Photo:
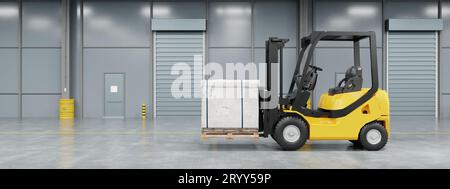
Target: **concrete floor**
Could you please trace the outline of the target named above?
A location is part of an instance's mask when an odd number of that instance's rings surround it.
[[[21,121],[0,119],[0,168],[257,168],[413,168],[450,168],[450,124],[448,120],[436,120],[429,118],[392,118],[392,136],[386,147],[381,151],[370,152],[355,148],[347,141],[320,141],[308,142],[300,151],[281,151],[278,146],[271,138],[225,140],[227,139],[211,139],[204,141],[200,139],[199,117],[169,118],[165,117],[144,122],[138,119],[134,120],[114,120],[90,119],[61,122],[57,120],[46,120],[38,119]]]

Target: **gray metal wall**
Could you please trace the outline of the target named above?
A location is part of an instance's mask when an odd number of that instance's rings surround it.
[[[139,117],[141,104],[151,102],[150,95],[150,55],[151,49],[150,16],[151,6],[150,2],[141,0],[123,1],[85,0],[83,6],[83,34],[82,38],[83,52],[82,72],[83,94],[82,100],[83,108],[83,117],[103,117],[104,97],[103,91],[104,87],[103,77],[104,73],[125,73],[125,117]]]
[[[19,54],[18,56],[19,50],[19,23],[18,10],[19,12],[18,4],[14,1],[0,1],[0,9],[3,13],[0,16],[0,118],[14,118],[19,116]]]
[[[229,63],[247,63],[251,62],[258,63],[265,63],[265,41],[270,37],[290,38],[290,42],[286,46],[284,53],[284,67],[283,71],[285,84],[283,88],[287,93],[289,82],[292,76],[296,61],[298,38],[298,20],[299,14],[297,1],[278,1],[272,0],[270,1],[238,1],[234,2],[224,1],[209,1],[208,10],[208,25],[207,29],[208,39],[208,58],[207,62],[214,62],[222,64]],[[259,73],[261,81],[265,79],[265,73]]]
[[[380,87],[382,83],[382,77],[383,29],[383,19],[382,2],[375,0],[353,0],[347,1],[325,0],[319,0],[313,2],[313,26],[314,30],[343,31],[375,31],[377,37],[378,65]],[[318,82],[313,99],[314,104],[316,107],[321,94],[328,92],[328,90],[336,85],[343,76],[347,68],[353,65],[353,52],[352,43],[348,42],[336,42],[332,43],[320,42],[314,56],[314,64],[325,69],[319,75]],[[363,87],[370,87],[370,79],[371,75],[370,70],[364,68],[370,68],[370,64],[368,44],[367,40],[361,44],[361,64],[363,68],[363,78],[366,78]]]
[[[217,0],[161,1],[141,0],[124,1],[118,0],[74,0],[72,6],[71,77],[72,95],[76,100],[77,115],[88,117],[102,117],[102,93],[97,91],[104,88],[94,75],[119,70],[127,72],[128,98],[127,117],[138,117],[139,105],[145,102],[151,105],[153,97],[152,45],[151,18],[207,18],[207,62],[225,63],[230,62],[264,62],[264,41],[269,36],[285,37],[292,39],[285,52],[285,73],[292,72],[298,48],[298,38],[299,28],[299,2],[295,0],[247,0],[235,1]],[[23,0],[23,19],[20,19],[18,0],[0,0],[0,7],[0,50],[0,117],[18,117],[23,113],[24,117],[57,117],[57,100],[60,95],[59,63],[60,45],[60,0],[47,0],[41,1]],[[376,30],[381,75],[385,72],[384,55],[385,40],[384,20],[390,18],[438,18],[438,0],[313,0],[312,5],[312,30]],[[316,101],[320,93],[325,92],[333,85],[351,63],[351,50],[347,44],[324,44],[317,49],[314,62],[319,66],[327,64],[327,69],[319,77],[318,89],[314,96]],[[441,116],[449,116],[450,96],[449,77],[447,73],[450,68],[450,0],[442,0],[442,17],[445,23],[445,30],[440,33],[440,108]],[[285,74],[285,90],[289,82],[290,74]],[[336,62],[346,66],[333,67],[329,62]],[[367,55],[367,49],[364,49],[362,55]],[[22,43],[18,42],[22,35]],[[383,76],[379,79],[384,83]]]
[[[298,8],[297,2],[293,0],[277,1],[205,1],[201,0],[183,1],[156,1],[140,0],[128,1],[106,0],[84,0],[72,6],[82,6],[81,17],[74,13],[71,24],[76,32],[82,26],[82,35],[73,34],[72,38],[78,40],[72,43],[72,53],[81,58],[72,58],[72,94],[76,100],[76,107],[78,115],[82,114],[85,117],[102,117],[103,87],[99,78],[103,72],[110,72],[120,70],[126,73],[126,117],[139,117],[140,103],[148,103],[152,108],[153,96],[153,73],[152,36],[150,22],[151,18],[174,19],[207,19],[207,62],[232,63],[264,62],[264,41],[270,36],[274,36],[290,38],[291,42],[287,46],[285,53],[285,71],[291,74],[286,74],[285,79],[290,78],[292,74],[297,52]],[[82,40],[82,46],[76,44]]]
[[[385,40],[384,21],[390,18],[438,18],[438,0],[351,0],[347,1],[337,0],[315,0],[313,3],[313,30],[320,30],[360,31],[376,31],[379,68],[379,80],[384,89],[385,77],[385,54],[384,49],[386,44]],[[328,91],[329,88],[336,84],[336,81],[340,79],[347,68],[353,63],[352,58],[352,54],[351,43],[342,42],[333,44],[325,43],[320,44],[315,55],[315,65],[327,67],[319,76],[318,83],[314,97],[316,107],[321,94]],[[369,60],[367,48],[363,48],[361,56],[362,60],[363,68],[368,66]],[[364,78],[370,78],[369,70],[363,70]],[[364,87],[370,87],[370,80],[366,79],[364,83]],[[440,62],[442,65],[447,64],[444,60]],[[368,47],[366,42],[362,47]],[[441,51],[443,57],[446,53]]]
[[[57,0],[33,1],[32,0],[14,1],[2,0],[0,3],[0,111],[0,117],[4,117],[17,118],[21,116],[25,118],[34,117],[58,117],[58,100],[60,96],[60,74],[61,32],[61,3]]]

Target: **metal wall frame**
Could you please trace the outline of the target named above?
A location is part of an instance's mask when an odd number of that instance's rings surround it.
[[[301,46],[301,38],[304,37],[308,36],[312,31],[314,27],[313,17],[314,13],[313,4],[313,0],[299,0],[298,7],[298,12],[299,16],[298,23],[298,28],[297,49],[297,57],[299,52],[299,51],[302,47]],[[314,104],[315,100],[314,95],[313,93],[310,98],[311,100],[311,104]],[[315,65],[315,62],[314,57],[311,57],[312,65]],[[299,72],[300,74],[300,69]]]
[[[153,71],[152,72],[152,77],[153,82],[151,83],[153,91],[150,93],[152,96],[152,100],[153,102],[152,107],[153,117],[157,117],[156,110],[156,105],[157,101],[156,96],[156,82],[155,84],[156,78],[156,47],[156,39],[157,31],[153,31],[152,29],[151,34],[152,32],[152,37],[151,37],[153,41],[152,46],[153,47],[151,51],[152,51],[152,57],[151,62],[152,60],[152,67],[151,65]]]
[[[68,0],[61,0],[62,20],[61,18],[62,23],[61,48],[61,99],[69,99],[70,97],[70,11],[70,1]]]
[[[151,74],[150,80],[149,83],[149,89],[150,101],[148,102],[153,102],[153,103],[150,107],[150,111],[153,112],[153,117],[156,117],[156,95],[154,94],[156,86],[155,81],[156,81],[155,76],[156,65],[155,62],[155,51],[154,53],[155,47],[155,42],[156,40],[154,39],[155,33],[152,29],[152,24],[150,24],[150,33],[151,37],[149,37],[150,41],[149,40],[150,48],[150,53],[149,51],[150,56],[149,60],[150,60],[149,64],[151,64],[149,67],[149,74]],[[150,20],[154,19],[153,18],[153,1],[149,0],[150,6]]]
[[[440,67],[441,61],[441,55],[442,41],[441,32],[439,31],[437,31],[437,39],[438,37],[437,46],[437,69],[436,67],[437,75],[437,93],[436,104],[437,113],[436,111],[437,118],[441,118],[441,105],[440,107],[441,99],[441,90],[441,86],[440,88],[441,82],[441,65]],[[442,0],[438,0],[438,19],[442,19]]]
[[[18,51],[18,60],[19,66],[18,71],[19,69],[18,79],[19,83],[18,88],[18,109],[19,113],[18,116],[21,121],[23,117],[22,112],[23,101],[22,100],[22,32],[22,27],[23,7],[23,0],[18,0],[19,16],[19,23],[18,25],[19,29]]]
[[[81,109],[79,117],[84,118],[84,47],[84,22],[84,0],[80,0],[80,24],[81,30],[80,28],[81,35],[80,33],[81,36],[80,41],[81,39],[80,48],[80,53],[81,57],[80,58],[81,66],[80,76],[81,74],[80,81],[81,85],[80,90],[80,102],[81,100],[80,106],[81,104],[80,109]]]

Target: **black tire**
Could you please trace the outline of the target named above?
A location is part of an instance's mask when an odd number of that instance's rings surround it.
[[[372,122],[364,126],[361,130],[359,136],[359,141],[364,149],[371,151],[376,151],[382,149],[386,144],[388,140],[388,135],[386,129],[380,123],[376,122]],[[380,136],[380,138],[379,142],[375,143],[372,142],[372,143],[368,141],[367,135],[370,130],[375,130],[379,132]]]
[[[359,140],[348,140],[354,145],[352,146],[359,147],[361,146],[361,144]]]
[[[290,117],[285,117],[280,120],[277,124],[274,131],[273,136],[276,142],[280,145],[283,150],[296,150],[300,148],[306,143],[308,136],[308,129],[305,122],[302,120],[298,118],[288,116]],[[297,127],[300,132],[298,139],[294,141],[290,141],[284,137],[283,133],[284,129],[288,126],[293,126]]]
[[[274,134],[270,134],[271,137],[276,141],[277,140],[275,135]]]

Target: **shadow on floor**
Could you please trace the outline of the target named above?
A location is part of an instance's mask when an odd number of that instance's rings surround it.
[[[276,144],[260,144],[256,143],[250,144],[238,143],[240,144],[224,143],[215,143],[213,144],[203,144],[204,150],[211,151],[282,151],[281,147]],[[355,146],[351,144],[335,143],[337,144],[329,143],[317,143],[313,144],[309,143],[310,144],[306,144],[301,148],[297,151],[355,151],[365,151],[361,146]]]
[[[309,144],[305,144],[299,151],[364,151],[364,149],[360,146],[354,146],[353,144],[335,143],[307,143]]]

